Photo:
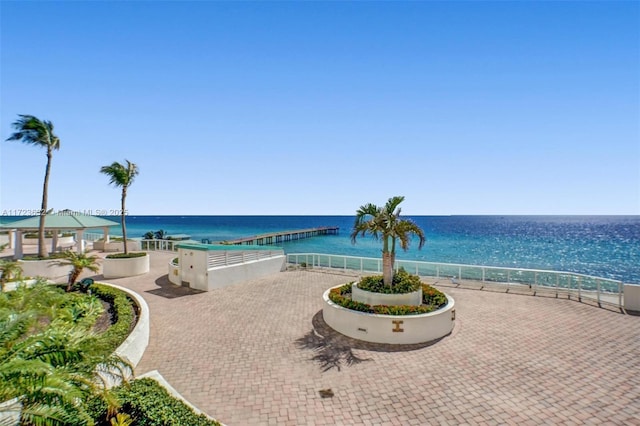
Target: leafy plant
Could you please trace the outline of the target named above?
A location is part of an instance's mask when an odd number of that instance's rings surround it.
[[[423,295],[423,304],[419,306],[403,305],[394,306],[384,305],[369,305],[361,302],[353,301],[351,296],[353,282],[333,289],[329,292],[329,299],[333,302],[345,308],[361,312],[370,313],[392,315],[414,315],[428,313],[438,309],[446,304],[447,300],[445,295],[434,288],[422,283]]]
[[[390,287],[385,285],[383,280],[383,276],[379,275],[363,277],[358,284],[358,287],[364,290],[378,293],[391,294],[401,294],[413,292],[418,290],[422,284],[418,276],[410,274],[403,269],[405,268],[401,268],[393,275],[393,286]]]
[[[156,234],[152,231],[149,231],[144,234],[143,234],[142,238],[146,240],[150,240],[154,239],[155,235]]]
[[[20,280],[22,276],[22,268],[18,262],[10,260],[0,260],[0,290],[4,291],[6,283],[12,280]]]
[[[64,259],[55,263],[58,265],[66,266],[67,265],[72,266],[72,270],[69,275],[66,290],[68,292],[72,291],[73,286],[77,279],[85,269],[95,272],[99,271],[99,266],[97,263],[97,256],[90,256],[85,253],[79,253],[69,250],[64,252]]]
[[[129,415],[137,426],[162,426],[166,425],[179,426],[221,426],[218,422],[212,420],[201,414],[196,414],[192,408],[169,394],[166,389],[153,379],[143,378],[121,385],[113,390],[120,406],[119,411]],[[100,401],[92,403],[92,415],[98,425],[106,424],[104,419],[107,418],[106,405]]]
[[[96,283],[92,287],[92,293],[101,299],[109,302],[112,306],[113,312],[112,324],[105,332],[100,335],[100,342],[105,351],[112,352],[126,339],[135,325],[135,313],[133,308],[134,302],[123,292],[108,286]]]
[[[19,288],[13,292],[0,294],[0,402],[16,398],[22,404],[21,425],[85,425],[93,423],[86,405],[86,400],[98,398],[112,411],[114,401],[106,385],[109,380],[126,378],[131,372],[131,365],[102,348],[99,337],[89,331],[102,307],[95,297],[76,293],[66,293],[58,287],[38,284],[32,288]]]

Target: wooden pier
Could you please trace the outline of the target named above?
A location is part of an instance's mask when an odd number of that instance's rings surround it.
[[[281,231],[263,234],[226,241],[223,241],[222,244],[233,245],[267,245],[274,244],[308,238],[315,236],[326,235],[337,235],[340,227],[318,227],[299,230],[285,231]]]

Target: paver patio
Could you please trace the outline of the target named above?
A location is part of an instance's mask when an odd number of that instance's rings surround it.
[[[201,294],[171,285],[166,278],[167,263],[175,254],[152,253],[151,272],[143,276],[108,280],[135,290],[147,300],[151,313],[151,341],[136,373],[158,370],[172,386],[196,406],[227,425],[336,425],[515,424],[600,424],[640,425],[640,318],[564,299],[517,295],[440,286],[456,300],[456,323],[453,333],[436,343],[397,350],[390,346],[365,344],[345,338],[327,328],[321,320],[322,293],[329,287],[349,281],[349,276],[324,272],[288,271],[247,283]],[[320,389],[332,389],[334,397],[321,398]]]

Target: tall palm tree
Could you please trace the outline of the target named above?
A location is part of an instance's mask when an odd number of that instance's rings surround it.
[[[97,256],[89,256],[85,253],[80,253],[69,250],[64,253],[64,259],[56,262],[57,265],[65,266],[67,265],[72,266],[72,270],[69,275],[66,290],[68,292],[72,290],[73,285],[82,272],[86,269],[96,273],[99,269],[99,265],[97,263]]]
[[[110,177],[110,184],[122,188],[121,203],[121,220],[123,236],[124,252],[126,254],[128,253],[127,244],[127,239],[125,219],[126,213],[125,202],[128,188],[133,182],[135,178],[139,173],[137,165],[126,159],[126,166],[118,162],[114,162],[108,166],[103,166],[100,170],[100,172]]]
[[[393,272],[395,257],[396,242],[399,241],[401,249],[407,251],[412,234],[419,238],[419,250],[423,247],[426,240],[423,230],[410,219],[400,219],[401,210],[398,206],[404,200],[404,196],[395,196],[388,200],[385,206],[379,207],[370,203],[363,205],[357,210],[355,222],[351,235],[351,241],[355,244],[358,236],[364,236],[369,233],[376,239],[382,239],[383,245],[382,253],[383,265],[383,280],[385,285],[391,287],[393,280]]]
[[[16,131],[6,141],[21,141],[26,144],[46,148],[47,161],[45,173],[40,214],[38,244],[38,255],[45,258],[48,254],[45,242],[45,219],[47,211],[48,187],[53,151],[60,149],[60,140],[54,133],[54,127],[52,122],[39,119],[31,115],[19,115],[19,119],[15,121],[12,125]]]

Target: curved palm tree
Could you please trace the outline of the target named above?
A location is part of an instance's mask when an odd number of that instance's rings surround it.
[[[122,188],[121,203],[121,222],[123,235],[124,253],[128,254],[127,243],[127,239],[125,219],[126,213],[125,202],[128,188],[133,182],[135,178],[139,173],[139,170],[136,164],[126,160],[126,166],[118,162],[114,162],[108,166],[103,166],[100,170],[100,172],[110,177],[110,184]]]
[[[38,255],[45,258],[48,254],[45,242],[45,219],[47,211],[48,187],[53,151],[60,149],[60,140],[53,132],[54,128],[53,123],[49,121],[39,119],[31,115],[19,115],[19,119],[15,121],[12,125],[16,130],[6,141],[21,141],[26,144],[33,145],[46,148],[47,161],[46,166],[44,181],[40,214],[38,244]]]
[[[354,245],[358,236],[364,236],[369,233],[376,239],[382,239],[383,243],[382,255],[383,263],[383,280],[385,285],[391,287],[393,280],[393,270],[395,259],[396,242],[399,242],[401,248],[406,251],[408,249],[412,234],[419,238],[419,250],[423,247],[426,240],[423,230],[410,219],[400,219],[401,210],[398,206],[404,200],[404,196],[396,196],[389,199],[385,205],[380,207],[370,203],[364,205],[357,209],[355,223],[351,235],[351,240]]]
[[[80,253],[69,250],[64,253],[64,259],[55,263],[58,265],[64,266],[68,265],[72,266],[72,270],[69,275],[66,290],[68,292],[72,290],[73,285],[82,272],[87,269],[93,272],[98,272],[99,266],[97,263],[97,256],[90,256],[85,253]]]

